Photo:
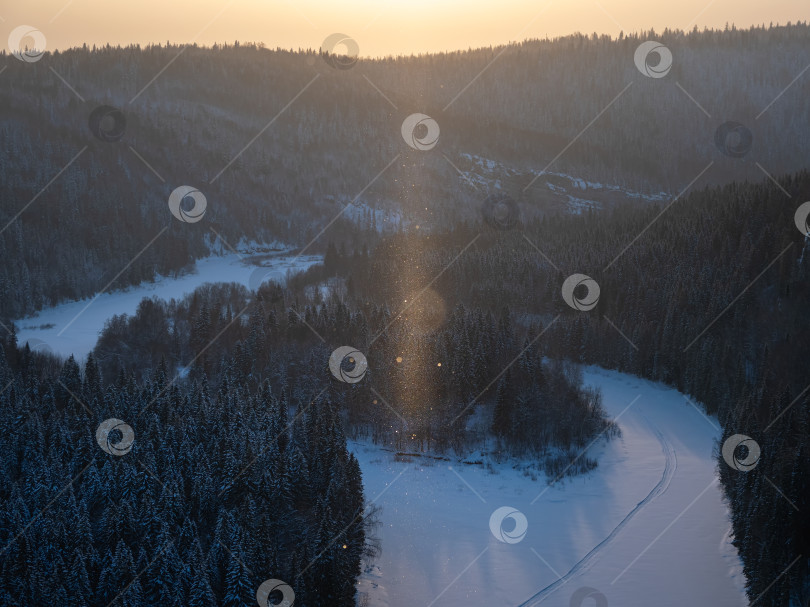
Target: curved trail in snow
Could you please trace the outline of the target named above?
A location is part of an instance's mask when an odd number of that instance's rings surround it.
[[[644,499],[639,502],[615,527],[608,536],[591,549],[585,556],[572,566],[570,570],[552,583],[539,591],[525,602],[519,604],[518,607],[534,607],[540,604],[568,582],[571,578],[585,570],[589,567],[602,550],[608,546],[625,526],[642,510],[658,497],[664,494],[668,488],[677,468],[677,457],[674,448],[658,428],[643,415],[639,414],[659,441],[665,458],[665,465],[661,478]]]

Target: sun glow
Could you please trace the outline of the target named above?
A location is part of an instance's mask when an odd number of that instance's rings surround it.
[[[27,24],[43,32],[50,50],[86,45],[116,45],[162,43],[208,45],[235,41],[264,43],[268,48],[317,49],[328,35],[341,32],[357,41],[361,56],[369,57],[460,50],[534,38],[555,37],[577,32],[615,34],[651,29],[723,28],[727,23],[742,27],[807,19],[806,0],[776,0],[766,3],[709,3],[705,0],[688,0],[676,3],[654,4],[640,0],[567,0],[563,1],[503,0],[497,4],[473,0],[387,0],[349,0],[342,2],[319,0],[197,0],[176,0],[170,3],[148,0],[135,3],[110,3],[99,0],[41,0],[35,3],[10,3],[2,9],[1,29],[6,38],[16,25]]]

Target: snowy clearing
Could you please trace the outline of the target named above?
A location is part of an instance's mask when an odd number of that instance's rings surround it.
[[[542,477],[535,482],[509,464],[494,465],[494,474],[481,466],[421,458],[397,462],[392,453],[370,444],[350,442],[350,448],[360,460],[367,499],[381,506],[382,554],[371,571],[364,573],[359,581],[360,605],[451,607],[477,605],[577,607],[603,604],[594,597],[571,603],[573,594],[584,586],[601,592],[610,607],[654,605],[732,607],[747,606],[740,559],[729,541],[730,526],[712,454],[720,430],[716,419],[707,417],[675,390],[628,375],[590,367],[585,370],[585,383],[602,387],[605,407],[622,429],[622,437],[596,443],[588,453],[599,458],[599,467],[588,475],[564,480],[549,488]],[[498,541],[490,530],[490,515],[504,505],[524,513],[529,525],[523,540],[511,544]],[[508,518],[501,529],[512,532]]]
[[[28,342],[32,348],[41,347],[66,358],[72,353],[81,362],[93,348],[106,321],[116,314],[134,314],[140,301],[147,297],[157,297],[167,300],[180,298],[207,282],[236,282],[252,288],[257,280],[257,268],[262,267],[261,278],[283,281],[287,272],[299,272],[322,260],[321,255],[307,255],[299,257],[288,255],[251,257],[253,250],[247,250],[242,253],[232,253],[209,256],[196,261],[194,272],[174,278],[160,276],[153,282],[145,282],[128,289],[109,291],[85,300],[68,302],[42,310],[35,315],[14,321],[18,328],[18,342],[21,346]]]

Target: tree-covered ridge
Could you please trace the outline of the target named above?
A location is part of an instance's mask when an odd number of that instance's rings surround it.
[[[142,606],[242,607],[254,604],[258,586],[267,579],[282,579],[294,589],[296,606],[354,605],[355,582],[366,547],[365,529],[367,521],[358,461],[348,452],[337,413],[329,398],[307,383],[287,382],[250,387],[225,370],[215,389],[201,372],[199,382],[172,383],[164,365],[142,382],[124,374],[105,387],[92,356],[82,372],[72,357],[62,364],[5,341],[0,354],[0,463],[4,480],[0,489],[0,602],[4,605],[64,605],[73,607]],[[100,450],[95,434],[100,421],[112,417],[124,420],[134,429],[135,441],[130,452],[118,457]]]
[[[216,233],[235,243],[242,238],[306,244],[350,201],[363,191],[360,201],[379,211],[345,215],[329,228],[334,238],[374,238],[375,228],[397,227],[400,215],[429,229],[448,227],[459,218],[471,219],[484,195],[455,171],[477,171],[471,158],[493,159],[501,167],[492,176],[520,194],[528,214],[547,212],[550,176],[544,175],[523,191],[535,174],[566,149],[551,168],[603,183],[677,192],[714,159],[715,165],[704,179],[717,182],[762,176],[757,161],[773,172],[799,171],[810,150],[805,134],[810,128],[801,104],[810,92],[806,78],[797,80],[759,119],[758,115],[810,61],[807,24],[743,30],[646,33],[614,39],[580,35],[456,53],[359,61],[352,70],[333,70],[313,51],[288,52],[246,44],[215,47],[79,48],[47,55],[38,63],[24,64],[4,53],[7,69],[0,85],[0,127],[4,178],[0,184],[0,229],[0,250],[6,262],[0,270],[0,316],[11,319],[60,301],[91,296],[119,274],[114,286],[126,286],[176,271],[205,254]],[[441,125],[440,147],[427,154],[410,149],[399,134],[403,119],[415,110],[430,114]],[[185,184],[200,188],[209,201],[205,219],[195,226],[178,223],[167,210],[167,198],[174,188]],[[635,47],[646,38],[657,39],[673,51],[675,62],[667,79],[646,79],[633,65]],[[717,126],[737,119],[753,132],[755,146],[745,159],[726,159],[712,144]],[[87,119],[101,103],[121,109],[127,125],[121,141],[103,142],[93,137]],[[631,85],[602,118],[578,138],[578,134],[626,85]],[[297,99],[244,153],[238,154],[293,98]],[[686,90],[711,115],[710,119],[682,92]],[[492,61],[468,91],[458,93]],[[58,77],[64,78],[86,101],[82,102]],[[155,238],[134,264],[126,265]],[[40,192],[68,164],[64,174]]]

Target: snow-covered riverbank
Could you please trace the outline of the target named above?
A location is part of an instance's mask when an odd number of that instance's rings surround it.
[[[382,554],[373,570],[363,575],[358,588],[370,605],[396,607],[417,605],[443,607],[543,605],[569,607],[574,592],[588,586],[603,594],[609,606],[682,605],[737,607],[747,605],[740,560],[729,540],[730,525],[717,478],[712,450],[720,433],[716,419],[706,417],[675,390],[620,373],[588,367],[585,383],[602,387],[605,408],[622,428],[622,438],[596,443],[590,451],[599,458],[599,467],[589,475],[565,480],[548,489],[544,479],[533,481],[508,465],[495,465],[495,474],[480,466],[420,458],[397,462],[391,453],[369,444],[349,443],[362,465],[366,497],[382,507],[381,525]],[[490,529],[490,515],[504,505],[524,513],[529,525],[523,540],[513,544],[497,541]],[[581,605],[603,605],[592,598]],[[508,519],[503,530],[512,530]]]
[[[207,282],[236,282],[251,288],[258,279],[256,274],[258,266],[250,262],[261,260],[262,277],[268,279],[283,280],[287,272],[300,272],[323,259],[318,255],[280,255],[272,257],[265,255],[252,257],[251,252],[233,253],[210,256],[196,261],[194,272],[176,278],[160,277],[154,282],[148,282],[123,290],[112,290],[85,300],[68,302],[42,310],[33,316],[15,321],[18,328],[18,341],[21,345],[28,341],[33,349],[38,343],[65,358],[71,354],[82,361],[95,345],[106,320],[117,314],[133,314],[142,298],[155,296],[167,300],[181,297]]]

